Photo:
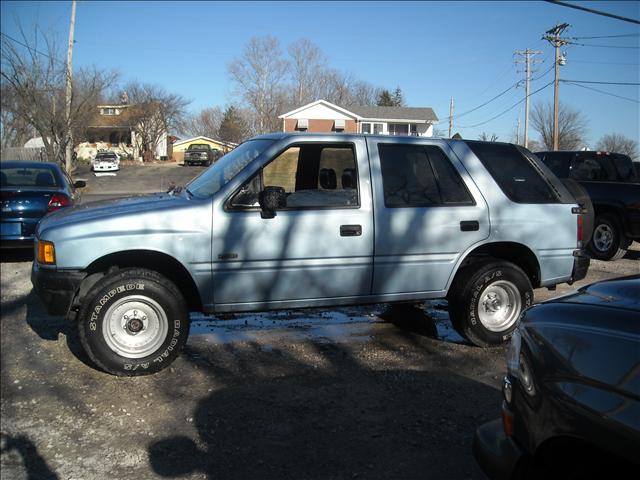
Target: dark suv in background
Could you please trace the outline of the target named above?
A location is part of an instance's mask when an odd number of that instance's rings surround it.
[[[631,243],[640,239],[640,180],[629,156],[615,153],[592,151],[554,151],[550,152],[537,152],[536,155],[561,179],[573,179],[585,188],[591,199],[595,213],[595,219],[589,249],[593,257],[603,260],[614,260],[622,257]]]

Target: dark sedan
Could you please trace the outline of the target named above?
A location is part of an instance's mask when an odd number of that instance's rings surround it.
[[[2,208],[1,217],[0,246],[5,248],[26,247],[32,248],[35,228],[39,220],[48,213],[72,205],[79,201],[80,193],[77,189],[86,186],[84,181],[73,182],[65,170],[55,163],[22,161],[1,161],[0,166],[0,191]]]
[[[487,423],[476,431],[473,448],[476,459],[487,475],[492,479],[525,478],[598,479],[611,478],[637,478],[640,462],[640,275],[600,282],[582,288],[576,293],[533,306],[525,311],[520,325],[513,336],[507,356],[507,375],[503,381],[502,419]]]

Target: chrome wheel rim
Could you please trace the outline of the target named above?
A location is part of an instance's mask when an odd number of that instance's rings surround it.
[[[501,280],[493,283],[488,286],[481,292],[478,307],[478,316],[480,321],[485,328],[493,332],[502,332],[507,330],[517,321],[522,305],[520,293],[517,287],[511,282],[505,280]]]
[[[110,349],[120,356],[128,358],[143,358],[155,352],[165,341],[168,330],[168,320],[164,309],[155,301],[147,297],[136,295],[122,298],[112,305],[105,314],[102,329],[103,336]]]
[[[611,248],[613,241],[614,234],[612,229],[609,225],[603,224],[599,224],[595,229],[593,235],[593,243],[596,249],[601,252],[606,252]]]

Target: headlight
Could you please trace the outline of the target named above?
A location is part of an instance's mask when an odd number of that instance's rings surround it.
[[[532,373],[527,360],[523,352],[520,356],[520,366],[518,374],[518,378],[525,392],[526,393],[531,396],[535,395],[536,391]]]
[[[507,371],[511,376],[517,377],[520,366],[520,362],[521,342],[522,338],[519,326],[514,331],[511,337],[509,345],[507,349]]]

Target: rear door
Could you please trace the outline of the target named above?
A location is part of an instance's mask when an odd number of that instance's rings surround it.
[[[237,188],[214,213],[213,264],[214,302],[218,311],[246,310],[343,303],[352,303],[354,298],[370,294],[374,232],[371,199],[370,175],[364,138],[346,137],[341,143],[319,141],[317,137],[299,137],[295,143],[286,145],[245,183]],[[286,193],[286,204],[276,211],[274,218],[263,218],[257,201],[259,192],[266,186],[281,187]]]
[[[374,277],[372,294],[403,294],[444,291],[455,264],[463,252],[489,236],[489,217],[485,201],[461,163],[452,153],[445,142],[425,139],[383,139],[379,138],[367,138],[371,161],[375,210],[376,234],[374,252]]]

